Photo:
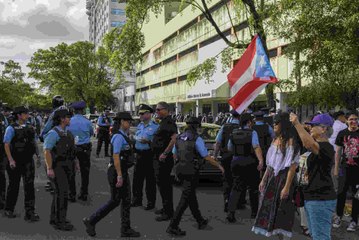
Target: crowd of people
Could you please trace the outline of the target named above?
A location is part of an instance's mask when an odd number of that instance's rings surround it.
[[[89,236],[96,236],[96,224],[105,218],[112,210],[121,205],[121,237],[139,237],[140,233],[131,228],[130,213],[132,207],[143,206],[143,188],[146,181],[145,193],[147,201],[144,211],[155,209],[157,188],[161,196],[162,208],[156,211],[156,222],[170,221],[166,232],[174,236],[183,236],[187,233],[179,228],[183,213],[189,207],[200,229],[205,229],[209,221],[201,213],[195,191],[199,182],[200,157],[222,171],[223,178],[223,207],[228,223],[236,222],[236,211],[245,207],[248,190],[253,222],[252,231],[267,237],[278,235],[280,239],[291,238],[296,208],[300,213],[303,234],[315,240],[331,239],[331,229],[341,227],[348,190],[352,192],[352,205],[351,220],[346,230],[350,232],[356,231],[359,211],[359,140],[358,113],[354,111],[317,114],[300,123],[297,115],[292,111],[288,112],[265,109],[255,112],[248,110],[240,114],[233,110],[230,115],[220,114],[215,118],[210,114],[199,117],[179,114],[175,116],[169,112],[170,106],[165,102],[159,102],[154,110],[146,104],[140,104],[138,113],[141,121],[133,138],[129,131],[133,117],[127,112],[118,112],[113,120],[109,116],[109,108],[98,119],[99,132],[96,156],[99,157],[104,141],[105,145],[105,157],[109,158],[107,174],[111,196],[109,200],[82,221]],[[88,192],[93,130],[92,123],[84,117],[85,101],[76,102],[65,107],[62,96],[54,96],[53,109],[41,131],[37,127],[42,125],[42,119],[36,114],[30,117],[28,108],[22,106],[14,108],[11,121],[8,109],[3,108],[0,117],[1,125],[0,208],[9,219],[17,216],[14,210],[17,200],[21,177],[24,181],[25,209],[25,220],[31,222],[41,219],[35,211],[35,194],[34,187],[35,155],[37,165],[41,166],[37,138],[44,143],[45,168],[49,181],[47,190],[54,192],[50,213],[50,223],[57,230],[70,231],[74,228],[67,218],[67,201],[76,202],[75,172],[81,172],[81,188],[77,200],[88,201]],[[216,123],[223,125],[217,134],[213,157],[209,154],[199,131],[203,122]],[[173,205],[172,171],[184,187],[177,208]],[[183,133],[178,133],[176,121],[187,123]],[[132,187],[128,169],[134,168]],[[160,121],[152,120],[154,112]],[[6,171],[10,181],[6,186]]]

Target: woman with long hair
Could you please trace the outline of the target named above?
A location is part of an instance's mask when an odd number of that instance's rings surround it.
[[[289,196],[292,196],[293,188],[292,182],[294,177],[299,160],[299,148],[295,143],[293,136],[293,130],[292,125],[289,120],[289,114],[285,112],[282,112],[274,117],[274,127],[275,137],[267,153],[266,160],[267,167],[265,173],[259,186],[259,190],[261,193],[258,212],[252,231],[257,234],[261,234],[268,237],[275,235],[278,235],[281,240],[284,237],[292,238],[292,230],[294,219],[295,208]]]

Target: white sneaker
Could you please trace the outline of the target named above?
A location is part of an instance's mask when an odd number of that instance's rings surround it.
[[[353,221],[352,220],[347,229],[348,232],[355,232],[357,227],[357,223],[356,223]]]
[[[341,225],[341,218],[339,216],[335,216],[333,220],[333,225],[332,223],[333,228],[339,228]]]

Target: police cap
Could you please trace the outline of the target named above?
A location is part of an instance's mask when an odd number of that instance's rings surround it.
[[[233,117],[238,117],[240,114],[235,110],[233,109],[229,112],[231,113]]]
[[[14,114],[18,114],[27,113],[29,112],[29,109],[24,106],[18,106],[17,108],[16,106],[13,112]]]
[[[265,114],[263,115],[268,114],[269,114],[270,110],[269,108],[265,107],[263,108],[261,108],[260,111],[261,111]]]
[[[105,106],[104,111],[108,112],[112,110],[111,109],[110,107],[106,107]]]
[[[190,117],[186,122],[186,124],[201,125],[201,121],[196,117]]]
[[[252,121],[253,119],[252,115],[249,113],[243,113],[240,118],[240,121],[241,123],[244,122]]]
[[[130,113],[128,112],[119,112],[115,115],[117,116],[113,119],[118,121],[123,120],[133,120],[133,119]]]
[[[262,111],[257,111],[253,113],[254,117],[257,118],[263,118],[265,113]]]
[[[63,109],[55,111],[54,116],[54,118],[63,118],[67,116],[71,117],[71,113],[66,109]]]
[[[78,110],[86,108],[86,103],[83,101],[79,101],[72,103],[70,106],[70,107]]]
[[[139,114],[144,113],[148,113],[146,112],[152,113],[154,112],[152,108],[149,106],[145,104],[140,104],[139,107],[139,112],[138,112]]]

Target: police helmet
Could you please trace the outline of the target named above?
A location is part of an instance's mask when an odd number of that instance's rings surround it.
[[[63,105],[64,105],[64,100],[62,96],[58,95],[57,95],[55,96],[54,96],[52,100],[52,104],[53,108],[57,108]]]

